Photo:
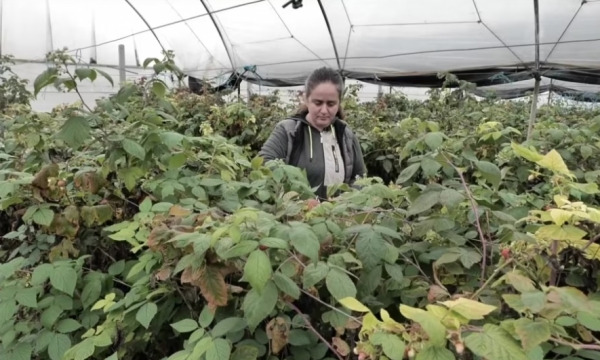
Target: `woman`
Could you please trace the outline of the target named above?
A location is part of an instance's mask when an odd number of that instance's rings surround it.
[[[341,76],[334,70],[330,68],[321,68],[313,72],[306,81],[304,95],[304,103],[298,112],[289,119],[279,122],[272,133],[263,146],[259,154],[266,161],[277,159],[283,159],[287,164],[295,166],[305,170],[311,187],[317,188],[316,195],[322,199],[327,199],[327,186],[344,183],[352,185],[357,177],[367,175],[362,152],[358,139],[343,119],[341,104],[343,89],[343,82]]]

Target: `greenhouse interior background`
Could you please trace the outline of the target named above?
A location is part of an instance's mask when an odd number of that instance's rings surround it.
[[[152,69],[143,69],[145,58],[162,58],[162,50],[173,50],[177,64],[186,75],[220,85],[234,73],[242,76],[240,95],[269,92],[279,88],[285,99],[288,90],[299,90],[308,73],[317,67],[330,66],[345,74],[346,84],[359,83],[364,86],[359,94],[362,101],[373,100],[380,92],[401,92],[414,99],[426,99],[428,88],[442,85],[436,74],[440,72],[453,72],[462,79],[476,83],[478,91],[497,90],[501,97],[519,100],[534,92],[536,76],[540,81],[538,104],[548,103],[550,93],[564,99],[582,99],[593,104],[600,89],[600,74],[597,69],[600,64],[600,0],[503,0],[385,0],[371,1],[349,0],[299,1],[269,0],[27,0],[1,0],[1,51],[3,55],[12,55],[17,63],[12,70],[31,84],[46,68],[45,53],[66,47],[82,66],[92,65],[108,72],[115,80],[120,79],[120,67],[128,81],[152,75]],[[58,104],[76,101],[78,97],[75,93],[61,93],[46,87],[32,104],[34,110],[47,111]],[[102,78],[82,84],[81,91],[85,101],[107,96],[119,90]],[[119,57],[120,45],[124,53]]]

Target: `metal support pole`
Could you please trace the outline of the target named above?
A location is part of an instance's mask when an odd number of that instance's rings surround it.
[[[527,140],[528,142],[531,138],[532,133],[536,118],[537,113],[538,97],[539,95],[540,79],[536,77],[533,96],[531,108],[530,113],[530,117],[527,135]]]
[[[118,48],[119,50],[119,82],[121,86],[125,83],[126,79],[125,62],[125,46],[121,44]]]
[[[539,0],[533,0],[534,5],[535,25],[535,53],[536,67],[534,73],[535,81],[534,92],[533,96],[528,129],[527,136],[527,140],[528,142],[531,138],[534,124],[536,119],[538,102],[539,90],[541,80],[540,69],[540,52],[539,29],[540,31],[539,22]]]

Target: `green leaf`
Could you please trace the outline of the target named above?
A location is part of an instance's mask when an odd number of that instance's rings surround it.
[[[584,160],[590,157],[593,153],[593,149],[591,146],[587,145],[582,145],[580,148],[580,152]]]
[[[357,294],[357,291],[355,285],[347,274],[341,270],[337,268],[331,268],[326,278],[326,285],[328,290],[335,300],[339,300],[350,297],[355,298]]]
[[[291,243],[296,250],[309,258],[314,262],[318,261],[320,245],[319,241],[317,237],[310,227],[306,226],[302,225],[294,226],[291,229],[289,235]]]
[[[456,359],[454,355],[451,351],[446,348],[433,346],[429,346],[419,352],[416,357],[416,360],[454,360]],[[391,356],[389,357],[394,359]]]
[[[278,288],[285,293],[290,296],[294,299],[299,299],[300,295],[300,289],[297,284],[288,277],[280,272],[276,272],[273,279]]]
[[[12,349],[12,353],[8,358],[12,360],[30,360],[32,355],[33,349],[32,345],[30,343],[22,342],[18,344]]]
[[[400,284],[402,283],[404,278],[403,271],[401,266],[397,264],[393,264],[386,263],[384,266],[389,276],[395,281]]]
[[[191,332],[197,329],[198,327],[198,323],[192,319],[184,319],[175,323],[171,324],[171,327],[180,333],[184,333]]]
[[[462,193],[459,192],[453,189],[444,189],[440,194],[440,198],[439,200],[442,205],[448,208],[454,208],[458,205],[463,201],[465,200],[465,198]]]
[[[246,322],[243,318],[235,317],[229,317],[218,322],[213,328],[210,335],[214,338],[218,338],[231,332],[236,332],[242,329],[246,326]]]
[[[91,281],[86,284],[83,290],[81,296],[82,305],[86,308],[94,304],[99,298],[102,290],[101,286],[102,286],[101,282],[97,281]]]
[[[53,84],[58,74],[58,68],[52,67],[47,69],[36,77],[33,84],[34,88],[34,97],[45,87],[51,84]]]
[[[38,292],[36,289],[30,288],[26,288],[22,289],[19,289],[15,297],[15,298],[19,304],[32,308],[37,308],[38,306],[37,298]]]
[[[264,238],[260,240],[259,244],[269,248],[284,249],[289,249],[289,245],[287,241],[281,239],[275,238]]]
[[[581,325],[595,332],[600,331],[600,321],[597,316],[600,315],[600,314],[592,314],[586,311],[579,311],[577,314],[577,319]]]
[[[546,297],[543,291],[533,291],[532,292],[528,292],[521,294],[521,298],[523,305],[534,313],[538,313],[543,310],[546,304]]]
[[[36,267],[33,272],[32,276],[31,283],[34,286],[43,284],[50,276],[51,273],[53,269],[52,265],[47,263],[43,263]]]
[[[131,155],[141,160],[145,160],[146,153],[143,147],[136,142],[132,140],[128,139],[124,139],[123,141],[122,139],[122,145],[124,150]]]
[[[326,278],[330,270],[329,266],[325,263],[321,261],[307,265],[303,272],[303,286],[305,290],[315,285],[321,281]]]
[[[71,347],[71,341],[68,335],[61,334],[53,334],[53,335],[48,346],[48,354],[52,360],[61,360],[66,351]]]
[[[15,301],[11,299],[12,300],[4,300],[0,302],[0,323],[3,323],[8,320],[12,318],[15,313],[19,310],[18,306]]]
[[[75,71],[76,76],[81,80],[88,78],[93,82],[96,78],[97,74],[95,70],[90,68],[77,68]]]
[[[96,72],[103,76],[106,80],[110,82],[113,87],[114,85],[114,83],[112,77],[107,73],[99,69],[95,69]]]
[[[73,296],[74,290],[76,286],[77,280],[77,275],[76,271],[72,268],[68,266],[58,266],[53,269],[50,275],[50,282],[52,286],[56,289],[61,291],[69,295],[69,296]]]
[[[500,186],[502,175],[500,169],[495,164],[485,161],[477,161],[476,165],[478,169],[486,180],[491,183],[493,187],[497,188]]]
[[[560,316],[562,317],[558,317],[555,321],[555,323],[561,326],[568,327],[576,325],[578,322],[577,320],[571,317],[567,316]]]
[[[550,339],[552,330],[550,323],[543,321],[533,321],[527,318],[520,318],[514,322],[515,330],[521,341],[523,348],[527,351],[532,350],[533,348]]]
[[[163,98],[165,95],[167,90],[165,86],[162,82],[158,81],[154,81],[152,85],[152,90],[155,95],[160,98]]]
[[[410,215],[416,215],[424,212],[430,209],[439,202],[440,198],[440,192],[434,191],[429,191],[422,194],[414,200],[414,202],[409,206],[407,214]]]
[[[381,235],[373,230],[359,232],[357,243],[356,241],[356,251],[360,260],[366,269],[371,269],[379,264],[386,255],[387,249],[385,242]]]
[[[73,149],[77,149],[87,140],[91,137],[91,129],[89,124],[86,118],[80,117],[70,117],[63,125],[55,137],[62,140]]]
[[[430,343],[435,346],[445,346],[446,342],[446,329],[444,326],[436,316],[429,312],[424,310],[411,307],[402,304],[400,307],[400,311],[403,316],[418,323],[425,332],[429,335]]]
[[[63,312],[63,311],[58,305],[54,304],[49,307],[45,309],[40,318],[40,321],[43,326],[48,329],[53,328],[56,322]]]
[[[427,133],[424,138],[425,143],[428,145],[431,150],[435,150],[440,147],[443,141],[444,137],[442,133],[438,132],[430,132],[432,133]]]
[[[244,267],[244,279],[250,283],[252,287],[256,289],[261,293],[264,287],[271,277],[272,273],[272,267],[270,259],[266,253],[260,250],[255,250],[250,254]]]
[[[389,334],[380,332],[376,332],[371,336],[371,341],[374,345],[378,346],[382,346],[383,351],[386,356],[393,360],[401,360],[404,358],[404,354],[406,345],[402,339],[398,336],[393,334]]]
[[[249,291],[244,299],[242,307],[249,326],[250,328],[254,328],[270,314],[275,308],[277,302],[278,296],[277,288],[273,281],[268,281],[261,294],[254,288]]]
[[[150,323],[158,311],[157,304],[149,302],[140,307],[136,314],[136,320],[141,324],[148,330]]]
[[[402,184],[411,179],[419,169],[421,165],[420,163],[415,163],[403,169],[398,178],[396,182],[399,184]]]
[[[527,356],[519,344],[514,340],[510,334],[500,327],[492,324],[485,324],[483,327],[483,332],[471,333],[464,339],[465,345],[474,353],[480,357],[486,358],[490,360],[502,360],[506,359],[517,360],[528,360]]]
[[[303,346],[310,345],[311,342],[309,337],[305,330],[295,329],[289,332],[288,339],[290,345],[295,346]]]
[[[229,360],[230,355],[231,351],[231,347],[228,341],[224,339],[215,339],[207,350],[205,356],[205,360]]]
[[[54,213],[52,209],[46,208],[39,208],[33,215],[32,220],[36,223],[40,225],[46,226],[50,226],[52,222],[54,217]]]
[[[259,244],[257,241],[249,240],[245,240],[228,249],[221,254],[221,258],[225,259],[229,259],[231,258],[244,256],[252,252],[257,248]]]
[[[259,354],[259,350],[255,347],[251,346],[237,346],[237,348],[235,352],[231,355],[231,360],[254,360],[258,359]]]
[[[205,306],[200,314],[198,322],[201,327],[204,328],[208,327],[212,322],[214,319],[214,314],[213,314],[208,306]]]
[[[81,328],[82,326],[79,322],[73,319],[62,319],[57,325],[56,330],[61,333],[65,334],[73,332]]]

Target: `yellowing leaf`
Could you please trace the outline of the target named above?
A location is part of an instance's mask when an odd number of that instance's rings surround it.
[[[444,346],[446,342],[446,329],[439,320],[432,314],[424,310],[411,307],[404,305],[400,305],[400,311],[403,316],[418,323],[421,327],[429,336],[431,344],[435,345]]]
[[[537,162],[543,159],[543,155],[540,154],[535,151],[535,149],[532,150],[527,148],[524,146],[511,142],[511,146],[516,155],[520,156],[528,160],[533,162]]]
[[[554,198],[554,200],[556,204],[558,207],[562,207],[565,205],[570,204],[570,202],[566,196],[562,195],[555,195]]]
[[[551,328],[550,323],[542,321],[533,321],[527,318],[520,318],[514,322],[515,330],[518,335],[525,350],[530,350],[549,339],[551,335]]]
[[[570,220],[573,214],[572,212],[560,209],[551,209],[550,212],[552,219],[556,225],[561,226]]]
[[[565,175],[569,176],[573,176],[566,165],[560,154],[554,149],[549,152],[541,159],[535,162],[539,165],[556,173]]]
[[[445,327],[449,329],[458,330],[462,324],[460,323],[467,324],[469,320],[461,316],[457,313],[451,313],[448,309],[441,306],[433,305],[427,305],[426,308],[428,311],[438,318]]]
[[[574,226],[568,225],[563,226],[553,225],[547,225],[549,226],[544,226],[538,229],[535,234],[538,239],[548,241],[556,240],[559,241],[575,241],[580,240],[588,234],[584,231]]]
[[[470,320],[478,320],[483,319],[485,315],[487,315],[498,308],[494,306],[488,305],[483,303],[465,298],[458,298],[457,300],[453,300],[442,302],[441,303],[446,306],[451,310]]]
[[[339,300],[340,303],[347,308],[353,311],[362,312],[370,312],[370,310],[364,305],[359,301],[353,297],[347,297]]]
[[[191,211],[182,207],[178,205],[174,205],[174,206],[170,208],[169,213],[170,216],[180,217],[184,217],[189,215],[190,213],[191,215]]]

